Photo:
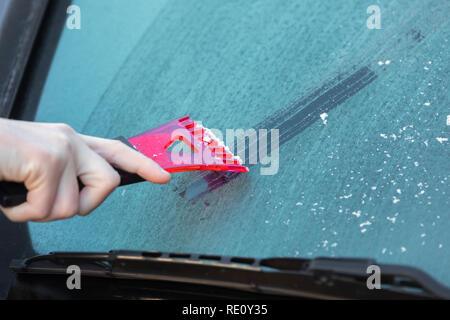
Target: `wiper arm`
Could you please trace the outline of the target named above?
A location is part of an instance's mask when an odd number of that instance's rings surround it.
[[[256,293],[294,297],[363,299],[368,298],[389,298],[450,299],[450,290],[419,269],[406,266],[390,265],[378,265],[381,270],[381,289],[369,290],[366,283],[368,277],[367,266],[377,265],[373,259],[327,258],[304,259],[298,258],[277,258],[257,259],[253,258],[176,253],[128,251],[111,251],[107,253],[56,252],[23,260],[13,260],[10,266],[12,270],[19,274],[66,274],[66,270],[69,265],[79,265],[82,276],[121,279],[157,280],[210,286],[247,291]]]

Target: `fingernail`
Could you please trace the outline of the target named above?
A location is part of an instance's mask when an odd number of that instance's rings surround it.
[[[168,176],[170,176],[170,173],[165,170],[164,169],[160,167],[160,171],[164,174]]]

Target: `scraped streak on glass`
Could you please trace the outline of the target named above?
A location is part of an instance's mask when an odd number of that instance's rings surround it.
[[[426,36],[430,35],[445,22],[446,18],[438,15],[449,8],[443,3],[442,8],[433,12],[435,18],[431,18],[432,14],[423,15],[419,17],[415,16],[403,24],[403,31],[393,30],[392,36],[379,45],[380,50],[374,53],[368,52],[361,55],[367,57],[364,61],[360,61],[360,67],[353,67],[356,71],[340,74],[313,92],[305,98],[297,100],[288,107],[280,110],[271,115],[256,125],[254,129],[278,128],[280,136],[279,147],[303,131],[317,120],[322,119],[322,115],[327,113],[360,91],[377,78],[379,74],[387,70],[383,68],[375,73],[371,68],[381,57],[388,56],[392,58],[397,58],[423,41]],[[240,175],[239,173],[228,173],[212,172],[205,174],[198,174],[188,186],[182,186],[183,191],[179,194],[189,201],[194,202],[204,195],[226,184]],[[250,167],[248,156],[249,150],[247,145],[245,155],[245,163]],[[270,150],[270,138],[267,142],[267,150]]]
[[[290,106],[271,115],[255,126],[256,130],[266,128],[274,128],[279,129],[280,137],[279,145],[282,145],[306,129],[319,119],[321,114],[326,113],[341,104],[364,88],[377,78],[376,74],[368,67],[366,66],[359,69],[348,76],[341,75],[329,83],[325,84],[307,97],[295,102]],[[187,199],[195,201],[203,195],[220,187],[239,176],[239,173],[231,173],[211,172],[197,179],[184,190],[180,194]],[[249,147],[247,144],[244,163],[249,164]],[[270,143],[271,139],[267,139],[267,149],[270,150]]]

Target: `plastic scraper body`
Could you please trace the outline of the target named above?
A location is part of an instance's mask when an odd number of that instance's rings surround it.
[[[223,142],[216,137],[210,130],[199,125],[186,116],[162,125],[135,136],[127,139],[122,137],[116,138],[150,158],[160,165],[164,169],[169,172],[204,171],[215,171],[248,172],[248,168],[242,164],[240,158],[233,155]],[[4,207],[11,207],[26,202],[27,189],[23,183],[0,181],[0,204]],[[139,176],[117,169],[121,177],[121,181],[120,185],[126,185],[143,181]],[[182,151],[168,150],[176,141],[183,141],[192,151],[188,153]],[[79,181],[80,190],[84,185]]]

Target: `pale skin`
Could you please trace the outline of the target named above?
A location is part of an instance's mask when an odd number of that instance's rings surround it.
[[[69,126],[65,124],[39,123],[4,119],[0,119],[0,181],[23,182],[28,190],[26,203],[10,208],[0,208],[11,221],[16,222],[32,221],[37,222],[45,222],[70,218],[76,215],[85,216],[89,214],[103,202],[120,183],[120,177],[113,166],[138,175],[153,183],[162,184],[170,181],[170,174],[161,168],[157,163],[119,141],[83,135],[76,132]],[[78,177],[85,186],[80,192],[77,179]]]

